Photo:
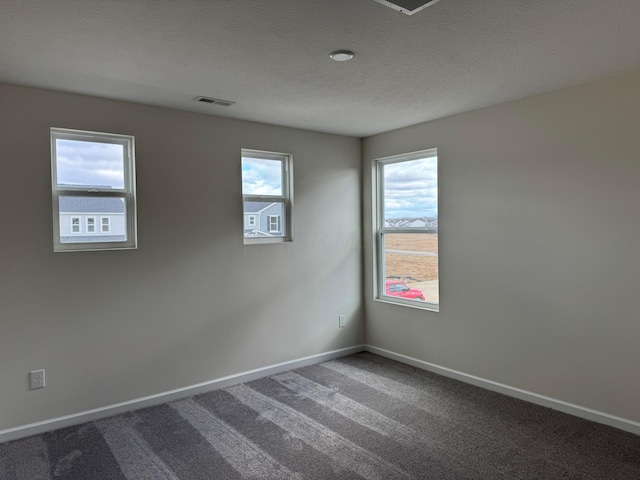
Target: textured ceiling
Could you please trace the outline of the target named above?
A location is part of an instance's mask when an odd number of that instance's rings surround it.
[[[640,69],[640,0],[442,0],[411,17],[369,0],[0,0],[0,82],[18,84],[93,95],[210,114],[355,136],[365,136],[449,115],[626,72]],[[199,94],[234,101],[238,104],[228,108],[195,103],[192,99]],[[336,63],[327,58],[330,51],[344,48],[353,50],[357,56],[350,62]]]

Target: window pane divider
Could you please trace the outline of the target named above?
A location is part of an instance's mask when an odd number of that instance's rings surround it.
[[[247,195],[243,195],[243,201],[260,202],[268,202],[272,203],[277,202],[287,202],[287,198],[283,196],[265,196]]]
[[[122,191],[102,190],[97,191],[85,190],[72,190],[58,189],[53,193],[58,196],[67,196],[90,197],[127,197],[132,194],[123,190]]]
[[[433,233],[438,234],[438,227],[424,227],[406,228],[402,228],[384,227],[379,229],[380,233],[423,233]]]

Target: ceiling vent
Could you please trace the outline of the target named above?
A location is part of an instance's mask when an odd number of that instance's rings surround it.
[[[425,8],[438,2],[440,0],[373,0],[396,10],[408,15],[412,15],[420,11]]]
[[[203,103],[221,106],[228,107],[234,105],[236,102],[225,100],[208,97],[200,96],[194,98],[195,101]]]

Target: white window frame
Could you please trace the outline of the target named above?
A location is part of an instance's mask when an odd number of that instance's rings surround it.
[[[247,215],[247,224],[249,227],[253,227],[257,226],[257,215],[253,215]]]
[[[106,233],[110,233],[111,231],[111,218],[107,216],[103,216],[101,217],[100,218],[100,232],[101,234]],[[105,226],[104,220],[107,220],[106,225],[106,229],[104,228]]]
[[[281,217],[279,223],[280,229],[278,232],[268,232],[275,234],[268,237],[243,237],[244,244],[280,243],[293,241],[293,158],[291,154],[248,149],[241,149],[241,158],[250,158],[281,161],[282,195],[243,195],[243,202],[259,202],[282,203],[284,220]],[[269,224],[266,229],[269,230]]]
[[[86,233],[89,234],[93,233],[94,234],[98,233],[97,230],[97,226],[96,217],[94,216],[86,216],[85,221]],[[93,220],[93,231],[91,230],[90,229],[90,220]]]
[[[268,232],[271,233],[280,233],[281,231],[281,219],[280,215],[268,215]],[[275,222],[276,228],[273,228],[273,220],[275,220]]]
[[[440,304],[431,302],[406,299],[399,297],[387,295],[385,287],[386,279],[384,254],[385,250],[385,234],[392,233],[407,233],[411,234],[438,233],[438,227],[421,227],[401,228],[385,226],[384,199],[384,176],[382,172],[384,165],[436,157],[438,156],[436,148],[376,159],[373,163],[373,198],[374,256],[374,299],[381,302],[397,304],[430,311],[439,312]],[[438,273],[438,283],[440,276]],[[440,269],[440,263],[437,268]]]
[[[52,127],[50,130],[51,150],[52,176],[53,243],[55,252],[89,251],[104,250],[137,249],[137,230],[135,180],[135,140],[133,136],[107,133],[76,130]],[[58,185],[56,139],[62,139],[123,145],[123,153],[124,185],[121,189],[115,188],[100,188],[81,186]],[[62,243],[60,239],[60,223],[59,200],[60,196],[93,197],[110,198],[108,197],[124,198],[126,207],[126,241],[110,242]],[[99,228],[96,224],[96,233],[99,233]]]
[[[80,216],[71,216],[69,225],[70,227],[70,234],[73,235],[80,235],[82,232],[81,223],[82,225],[82,220]],[[76,231],[75,233],[73,229],[74,225],[73,223],[74,219],[78,221],[77,225],[78,229],[77,233]]]

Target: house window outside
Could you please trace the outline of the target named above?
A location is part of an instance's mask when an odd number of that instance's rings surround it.
[[[274,215],[268,217],[269,223],[269,232],[280,232],[281,228],[280,227],[280,216]]]
[[[242,163],[242,180],[243,210],[246,219],[244,233],[244,244],[287,242],[292,240],[292,221],[293,187],[292,160],[291,155],[279,153],[242,149],[241,155]]]
[[[96,231],[96,218],[94,217],[87,217],[86,220],[86,232],[89,233],[95,233]]]
[[[376,288],[375,297],[379,300],[439,311],[438,214],[438,188],[437,149],[422,151],[375,160],[376,187],[374,191],[376,210],[375,214],[376,276]]]
[[[51,128],[53,220],[54,228],[54,251],[73,251],[127,249],[137,248],[135,190],[134,138],[131,136],[55,128]],[[80,231],[81,219],[84,219],[85,229],[84,235]]]

